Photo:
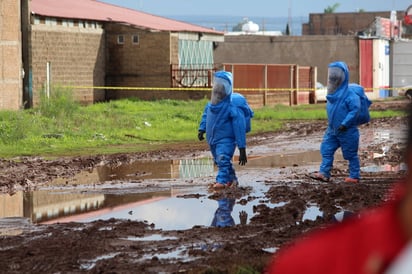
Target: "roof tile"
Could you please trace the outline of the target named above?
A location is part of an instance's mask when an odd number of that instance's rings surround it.
[[[188,32],[199,32],[222,35],[224,34],[222,32],[207,28],[191,24],[154,15],[127,8],[109,4],[94,0],[31,0],[31,6],[30,6],[32,13],[44,16],[72,19],[82,19],[86,20],[123,22],[140,28],[163,31]]]

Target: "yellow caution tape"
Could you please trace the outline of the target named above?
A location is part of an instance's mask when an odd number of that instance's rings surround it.
[[[63,88],[80,89],[95,89],[118,90],[142,90],[146,91],[150,90],[157,91],[209,91],[212,89],[209,87],[175,87],[171,88],[161,87],[125,87],[103,86],[62,86]],[[317,89],[311,88],[234,88],[234,91],[314,91]],[[402,88],[391,88],[365,88],[365,91],[384,90],[397,90]]]

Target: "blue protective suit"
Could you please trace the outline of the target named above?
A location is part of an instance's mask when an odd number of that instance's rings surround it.
[[[339,67],[345,72],[345,79],[333,94],[326,95],[327,101],[326,108],[328,119],[328,125],[321,144],[320,151],[322,156],[322,160],[319,172],[329,179],[331,170],[333,166],[334,154],[340,146],[344,159],[349,162],[349,178],[360,179],[360,164],[358,155],[359,141],[359,131],[357,127],[357,116],[360,110],[360,98],[349,87],[349,72],[347,66],[344,62],[334,62],[329,65],[329,68],[334,67]],[[344,126],[347,130],[339,130],[339,126]]]
[[[233,208],[235,203],[235,199],[233,199],[225,197],[219,200],[218,201],[218,208],[215,212],[215,214],[211,224],[211,226],[218,227],[225,227],[234,226],[235,222],[232,216],[231,216]]]
[[[224,184],[237,182],[237,178],[232,164],[232,160],[236,146],[239,148],[246,148],[246,134],[250,129],[250,120],[253,116],[253,112],[248,105],[246,100],[241,94],[233,93],[233,82],[231,72],[219,71],[214,74],[215,81],[223,82],[226,96],[216,104],[208,103],[205,107],[198,130],[206,133],[206,138],[210,148],[214,161],[218,168],[218,172],[216,178],[216,183]]]

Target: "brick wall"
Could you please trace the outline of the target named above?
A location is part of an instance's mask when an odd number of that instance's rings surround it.
[[[302,35],[334,35],[338,34],[347,35],[355,35],[359,32],[364,31],[371,27],[376,17],[390,18],[390,11],[384,12],[373,12],[351,13],[327,13],[309,14],[309,22],[305,24],[302,24]],[[397,16],[398,20],[402,20],[404,13],[403,11],[398,11]]]
[[[40,98],[40,92],[44,92],[46,83],[46,71],[47,63],[50,62],[51,72],[51,80],[52,88],[65,85],[74,86],[80,86],[85,88],[77,88],[73,90],[75,99],[86,104],[106,99],[104,90],[94,89],[88,88],[94,86],[105,86],[105,53],[104,32],[102,28],[96,27],[84,27],[88,25],[80,24],[73,26],[54,25],[50,26],[40,21],[40,24],[32,24],[30,54],[32,78],[33,105],[37,105]]]
[[[176,54],[178,45],[178,41],[177,37],[172,37],[169,32],[153,32],[137,29],[129,26],[117,24],[106,24],[106,39],[108,54],[106,83],[108,86],[131,87],[170,87],[170,78],[171,70],[170,66],[172,59],[177,59]],[[126,92],[119,92],[115,90],[109,90],[107,93],[109,99],[117,99]]]
[[[20,1],[14,0],[1,0],[0,3],[0,81],[0,109],[5,109],[14,110],[19,109],[22,105],[22,73],[21,40],[20,6]]]

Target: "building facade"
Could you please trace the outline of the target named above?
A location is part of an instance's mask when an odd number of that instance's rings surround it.
[[[22,95],[22,84],[25,71],[23,70],[22,55],[21,15],[20,12],[21,10],[20,1],[12,0],[2,0],[0,3],[0,80],[0,109],[4,109],[17,110],[23,106]]]
[[[327,67],[330,62],[337,60],[345,60],[349,67],[351,75],[351,81],[355,82],[359,81],[359,50],[357,37],[353,36],[318,35],[304,36],[273,36],[251,35],[243,35],[239,36],[226,36],[224,43],[218,43],[214,53],[215,62],[220,63],[268,64],[297,64],[301,66],[317,67],[317,81],[326,84],[327,76]]]
[[[350,13],[352,12],[344,13],[313,13],[309,14],[309,22],[302,25],[302,35],[367,35],[376,36],[376,23],[377,18],[390,18],[392,12],[388,11],[382,12],[364,12]],[[396,11],[396,20],[402,20],[404,16],[405,11]]]
[[[223,41],[223,33],[198,26],[92,0],[61,0],[57,1],[39,0],[5,0],[0,2],[0,109],[18,109],[22,107],[32,107],[38,105],[42,96],[49,96],[58,89],[72,89],[74,99],[84,104],[131,96],[139,97],[142,93],[138,88],[146,87],[153,88],[169,88],[173,86],[202,86],[209,83],[207,79],[199,78],[194,82],[188,77],[172,77],[172,66],[177,70],[200,67],[213,67],[213,42]]]
[[[52,92],[52,89],[63,88],[67,86],[77,86],[73,90],[73,96],[75,100],[86,104],[95,102],[105,100],[105,93],[104,89],[92,88],[105,86],[106,66],[106,50],[105,35],[102,23],[95,21],[72,20],[31,15],[29,31],[28,64],[29,77],[25,83],[25,90],[29,90],[28,98],[32,98],[31,105],[38,105],[42,93],[47,96]]]

